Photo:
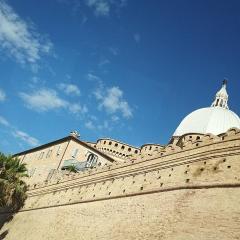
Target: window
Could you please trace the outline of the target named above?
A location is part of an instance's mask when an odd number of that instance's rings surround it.
[[[50,157],[52,153],[52,149],[50,149],[47,154],[46,157],[46,158]]]
[[[104,144],[106,144],[106,141],[104,141]]]
[[[129,153],[131,150],[131,148],[128,148]]]
[[[44,155],[44,152],[41,152],[39,156],[39,159],[42,159]]]
[[[95,166],[97,162],[98,157],[96,157],[98,156],[92,153],[89,153],[88,158],[87,156],[86,167],[88,167]]]
[[[122,145],[121,149],[124,149],[126,147]]]
[[[78,149],[75,149],[76,150],[73,150],[72,156],[74,159],[77,155],[78,151]]]
[[[110,145],[113,143],[110,141],[109,144]]]
[[[135,150],[135,154],[139,153],[138,152],[138,150]]]
[[[56,153],[57,156],[60,155],[61,149],[61,145],[59,145]]]
[[[200,136],[197,136],[196,140],[199,140],[200,138]]]
[[[150,146],[149,149],[150,151],[152,148],[152,146]]]
[[[115,147],[119,146],[118,145],[118,143],[115,143]]]

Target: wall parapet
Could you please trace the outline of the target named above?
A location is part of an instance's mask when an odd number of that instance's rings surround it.
[[[78,174],[70,175],[60,180],[48,182],[44,184],[36,186],[31,186],[28,192],[28,198],[23,210],[29,210],[33,209],[92,201],[97,201],[105,199],[143,194],[159,191],[165,191],[175,189],[198,187],[217,186],[217,184],[229,186],[238,186],[240,182],[239,172],[240,168],[239,155],[240,157],[240,142],[239,135],[234,134],[227,136],[219,141],[208,141],[206,145],[201,145],[201,147],[188,148],[174,153],[174,151],[163,156],[153,156],[150,158],[144,158],[140,160],[133,160],[97,168]]]

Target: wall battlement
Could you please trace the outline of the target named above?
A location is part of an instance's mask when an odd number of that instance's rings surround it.
[[[119,197],[123,197],[135,195],[181,188],[196,188],[231,185],[240,185],[240,177],[237,175],[240,170],[240,164],[239,160],[240,152],[240,135],[239,131],[235,129],[231,129],[227,133],[220,137],[214,137],[210,135],[204,136],[201,141],[190,141],[182,148],[169,145],[162,151],[157,151],[149,157],[149,155],[137,160],[126,161],[125,163],[115,163],[111,165],[95,168],[81,173],[66,175],[59,179],[54,179],[48,182],[30,186],[28,193],[28,199],[22,211],[34,209],[69,204],[101,200]]]

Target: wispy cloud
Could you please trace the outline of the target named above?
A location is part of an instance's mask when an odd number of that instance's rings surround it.
[[[96,16],[108,16],[110,11],[111,6],[111,2],[107,0],[85,0],[87,6],[92,8],[93,9]]]
[[[106,120],[104,120],[102,124],[98,122],[97,123],[92,121],[93,120],[90,120],[85,123],[85,127],[90,130],[112,130],[112,126],[110,126],[109,122]]]
[[[119,55],[119,49],[115,47],[109,47],[109,51],[113,54],[112,55],[116,56]]]
[[[28,63],[32,64],[36,64],[40,60],[42,55],[49,54],[52,48],[52,43],[48,40],[40,35],[33,27],[33,26],[25,21],[4,1],[0,1],[0,48],[8,55],[15,59],[22,64]]]
[[[91,130],[93,130],[97,127],[96,126],[93,122],[93,121],[90,120],[85,123],[85,127]]]
[[[7,120],[2,116],[0,116],[0,125],[1,125],[7,128],[15,138],[19,139],[24,142],[33,147],[39,145],[39,140],[31,136],[25,132],[19,130],[14,126],[10,124],[8,120]]]
[[[19,95],[25,103],[27,107],[36,111],[42,112],[54,109],[63,108],[65,108],[68,104],[68,102],[59,97],[56,91],[51,89],[41,89],[34,92],[28,93],[21,92]]]
[[[110,60],[106,58],[101,58],[103,59],[100,59],[98,66],[101,68],[102,67],[106,65],[110,64]]]
[[[85,0],[85,4],[92,9],[93,9],[95,15],[98,16],[107,16],[109,15],[112,8],[117,7],[115,8],[120,8],[126,5],[127,1],[128,0]]]
[[[101,78],[96,75],[92,74],[93,73],[88,73],[87,75],[87,79],[90,81],[95,81],[99,83],[101,80]]]
[[[24,142],[25,142],[29,145],[33,147],[39,145],[39,141],[36,138],[32,137],[26,133],[22,131],[16,130],[14,131],[12,131],[12,135],[17,138],[23,141]]]
[[[80,89],[78,88],[79,87],[73,84],[70,84],[60,83],[58,86],[60,90],[62,90],[65,94],[75,96],[80,96]]]
[[[6,96],[5,92],[1,89],[0,90],[0,102],[1,102],[5,101],[6,97]]]
[[[133,36],[134,40],[136,43],[140,43],[141,39],[141,37],[139,33],[135,33]]]
[[[38,112],[44,112],[59,109],[66,109],[70,112],[74,114],[85,114],[88,110],[86,106],[81,106],[80,103],[70,102],[60,97],[57,91],[53,89],[52,89],[45,88],[34,91],[30,92],[32,93],[20,92],[19,95],[24,102],[26,106],[28,108]]]
[[[4,117],[0,116],[0,124],[6,126],[6,127],[11,125],[9,123]]]
[[[84,114],[88,112],[88,107],[87,109],[86,105],[80,105],[80,103],[76,103],[70,104],[69,102],[68,108],[71,113],[76,114]]]

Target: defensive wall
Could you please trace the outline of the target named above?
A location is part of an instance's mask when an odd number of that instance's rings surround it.
[[[207,135],[195,139],[185,138],[180,147],[171,144],[163,149],[156,150],[152,154],[142,155],[137,159],[95,168],[81,173],[68,175],[61,178],[54,178],[50,181],[44,183],[31,185],[28,192],[28,198],[24,207],[9,223],[3,226],[2,233],[8,231],[6,239],[84,239],[176,239],[180,240],[201,239],[205,240],[214,239],[239,239],[240,235],[240,148],[240,132],[236,129],[231,129],[226,133],[219,136]],[[0,214],[3,219],[5,214]]]
[[[116,160],[123,161],[126,159],[128,159],[136,155],[140,154],[140,149],[136,147],[134,147],[125,143],[120,142],[112,139],[105,138],[103,139],[99,139],[96,144],[95,146],[98,150],[103,152],[110,156]]]

